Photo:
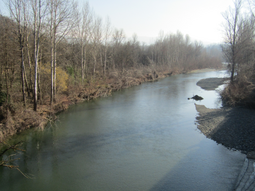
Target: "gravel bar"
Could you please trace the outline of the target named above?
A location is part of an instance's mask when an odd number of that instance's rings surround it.
[[[231,149],[238,150],[246,154],[251,151],[255,151],[255,110],[246,108],[238,107],[224,107],[220,109],[211,109],[207,108],[203,105],[199,105],[195,104],[196,109],[199,114],[197,117],[198,129],[207,137]],[[212,90],[216,89],[220,85],[222,84],[228,79],[224,78],[206,78],[208,79],[203,79],[198,82],[197,81],[197,85],[206,90]]]

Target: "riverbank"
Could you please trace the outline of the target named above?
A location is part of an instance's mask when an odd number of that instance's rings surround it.
[[[239,150],[244,153],[248,154],[247,153],[255,150],[255,127],[255,110],[241,107],[224,107],[220,109],[208,109],[203,105],[199,105],[195,104],[197,110],[199,114],[197,118],[198,128],[205,136],[231,149]],[[220,79],[208,78],[210,79],[205,79],[198,82],[197,85],[204,89],[208,90],[212,90],[216,88],[223,83],[226,79]]]
[[[83,86],[77,86],[69,85],[68,90],[62,94],[58,95],[56,99],[57,101],[52,105],[50,105],[50,98],[43,103],[39,104],[37,112],[33,111],[33,105],[32,103],[25,108],[18,106],[15,111],[16,112],[8,111],[5,114],[5,119],[0,122],[0,142],[11,136],[18,133],[30,128],[35,127],[43,129],[48,122],[56,119],[56,114],[65,110],[70,106],[76,104],[86,101],[92,100],[101,97],[105,97],[111,95],[112,92],[138,85],[145,82],[155,81],[169,76],[178,74],[183,73],[183,71],[171,70],[139,70],[134,70],[126,71],[120,75],[119,73],[113,73],[108,76],[86,81]],[[186,73],[193,73],[214,71],[217,69],[205,68],[206,69],[193,70]],[[0,112],[5,113],[3,107],[0,107]]]
[[[33,185],[35,181],[27,180],[12,169],[12,177],[8,176],[9,172],[8,168],[0,168],[2,176],[1,183],[3,189],[7,189],[11,186],[18,189],[22,185],[32,189],[54,189],[58,185],[60,189],[73,190],[72,185],[67,188],[66,182],[74,182],[81,177],[89,177],[84,180],[78,182],[76,188],[85,188],[89,190],[104,188],[110,190],[118,188],[122,190],[168,190],[231,190],[245,156],[239,152],[232,152],[201,135],[194,127],[195,114],[194,101],[187,101],[187,95],[193,95],[194,91],[202,92],[196,85],[196,80],[217,75],[221,76],[225,73],[221,71],[214,72],[176,75],[155,82],[151,82],[116,92],[110,96],[71,106],[68,110],[58,115],[58,119],[51,127],[47,126],[44,131],[39,131],[34,128],[12,138],[10,142],[24,141],[22,148],[27,152],[19,155],[21,159],[17,162],[22,172],[35,175],[37,187]],[[44,187],[40,186],[50,174],[52,185]],[[65,177],[66,173],[72,176]],[[125,175],[120,178],[119,174]],[[216,173],[222,175],[217,177]],[[27,164],[31,164],[27,169]],[[15,181],[15,186],[11,183]]]
[[[56,102],[52,105],[50,105],[50,98],[38,105],[37,112],[33,111],[33,103],[28,103],[26,109],[21,105],[14,105],[14,111],[6,110],[2,105],[0,108],[0,112],[4,118],[0,123],[0,142],[15,134],[19,133],[25,130],[30,128],[35,127],[43,129],[48,122],[57,119],[56,114],[65,110],[70,106],[76,104],[86,101],[92,100],[101,97],[105,97],[111,95],[112,92],[127,88],[138,85],[145,82],[154,81],[167,77],[172,75],[181,73],[180,71],[164,70],[137,70],[133,70],[125,71],[121,73],[116,72],[111,74],[106,77],[99,77],[91,79],[86,81],[83,86],[69,85],[68,90],[61,94],[57,95]]]

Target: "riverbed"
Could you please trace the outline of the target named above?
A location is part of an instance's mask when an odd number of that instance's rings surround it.
[[[32,176],[32,179],[27,179],[16,170],[0,169],[0,182],[1,190],[60,190],[150,190],[231,190],[240,171],[245,155],[237,151],[230,150],[212,140],[207,138],[197,129],[196,118],[198,114],[195,107],[195,103],[204,105],[208,108],[220,108],[221,104],[216,91],[206,91],[195,85],[198,81],[205,78],[226,77],[225,71],[213,71],[212,72],[184,74],[169,77],[155,82],[145,83],[138,86],[116,92],[111,96],[72,106],[58,116],[58,121],[47,126],[44,131],[32,129],[14,137],[15,141],[24,141],[23,148],[27,151],[18,155],[21,159],[17,161],[21,171]],[[195,95],[205,98],[198,102],[186,99]]]

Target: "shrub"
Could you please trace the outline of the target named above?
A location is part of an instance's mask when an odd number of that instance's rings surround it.
[[[41,83],[41,89],[45,91],[43,92],[46,93],[50,94],[51,88],[51,69],[50,64],[44,64],[46,65],[42,65],[40,69]],[[56,72],[56,78],[57,82],[56,83],[57,87],[57,92],[62,92],[67,90],[67,85],[68,75],[64,70],[59,67],[57,67]]]
[[[235,106],[239,105],[246,106],[254,107],[255,106],[254,93],[254,86],[251,82],[245,81],[235,81],[231,83],[229,83],[229,84],[220,94],[222,98],[223,102],[223,104],[230,106]]]

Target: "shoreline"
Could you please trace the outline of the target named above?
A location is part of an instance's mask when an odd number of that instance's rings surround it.
[[[206,68],[202,69],[198,69],[192,70],[186,73],[197,73],[210,72],[215,71],[218,69],[209,68]]]
[[[168,71],[158,71],[146,72],[145,74],[137,76],[122,76],[119,78],[112,78],[112,79],[108,77],[104,79],[98,78],[95,82],[86,84],[81,88],[77,89],[73,88],[73,89],[70,88],[67,94],[60,94],[57,98],[58,102],[53,104],[51,107],[50,101],[42,105],[38,104],[38,110],[35,112],[32,105],[26,108],[22,108],[13,115],[9,111],[5,120],[0,122],[0,143],[9,139],[14,135],[18,134],[28,129],[33,128],[38,128],[43,130],[49,121],[53,121],[57,119],[56,115],[68,109],[72,105],[78,104],[83,102],[93,100],[100,97],[105,97],[110,96],[113,92],[139,85],[145,82],[151,82],[168,77],[172,75],[180,74],[176,70],[176,72],[170,70]]]
[[[19,111],[13,116],[7,117],[6,121],[0,123],[0,142],[8,139],[15,135],[20,133],[27,129],[34,128],[44,129],[48,122],[56,120],[56,115],[68,109],[69,106],[81,103],[85,101],[89,101],[101,97],[105,97],[110,96],[113,92],[130,87],[139,85],[145,82],[150,82],[165,78],[174,75],[181,74],[184,72],[176,71],[172,71],[158,71],[148,72],[145,74],[140,76],[134,77],[123,76],[119,79],[110,79],[106,78],[100,85],[100,78],[93,84],[88,84],[78,90],[76,89],[70,89],[68,95],[63,94],[58,96],[58,102],[51,106],[50,104],[38,105],[38,111],[36,112],[33,111],[32,107],[26,108],[28,109],[23,108]],[[192,70],[186,73],[197,73],[215,71],[218,69],[206,68],[204,69],[200,69]]]
[[[199,115],[197,118],[198,128],[206,137],[211,139],[215,141],[219,144],[223,145],[230,149],[238,150],[245,154],[255,150],[255,127],[255,110],[247,108],[239,107],[223,107],[219,109],[211,109],[207,108],[203,105],[195,104],[196,109]],[[223,84],[226,79],[222,78],[215,80],[215,78],[209,78],[198,81],[197,85],[206,90],[211,90],[216,89],[219,85]]]

